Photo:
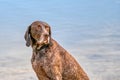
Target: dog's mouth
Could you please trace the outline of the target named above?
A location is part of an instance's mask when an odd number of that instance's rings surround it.
[[[38,50],[42,48],[44,46],[46,46],[50,44],[46,41],[45,41],[42,43],[37,42],[36,45],[36,49],[38,49]]]
[[[42,41],[37,41],[36,44],[39,45],[47,45],[48,43],[47,39],[46,41],[40,42]]]
[[[37,41],[36,42],[36,46],[37,44],[36,48],[39,49],[43,46],[45,46],[49,45],[50,41],[50,38],[48,37]]]
[[[45,44],[49,44],[50,38],[51,37],[47,36],[42,37],[41,35],[40,39],[36,40],[38,42],[35,42],[39,45]]]

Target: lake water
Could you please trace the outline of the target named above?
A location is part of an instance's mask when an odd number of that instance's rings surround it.
[[[69,52],[73,55],[83,68],[90,78],[90,80],[120,80],[120,1],[118,0],[99,0],[101,1],[95,0],[16,0],[12,1],[8,0],[0,0],[0,55],[0,80],[37,80],[36,76],[31,66],[30,60],[31,58],[32,53],[32,49],[25,46],[24,34],[27,28],[33,21],[40,20],[47,22],[51,27],[52,29],[52,37]]]

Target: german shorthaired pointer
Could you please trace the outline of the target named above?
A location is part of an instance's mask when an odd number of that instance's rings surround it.
[[[50,26],[46,23],[41,21],[35,21],[29,26],[25,34],[26,46],[31,46],[33,50],[33,53],[31,61],[32,65],[32,66],[39,80],[89,80],[89,79],[87,75],[83,70],[75,59],[63,48],[53,39],[51,37],[51,30]]]

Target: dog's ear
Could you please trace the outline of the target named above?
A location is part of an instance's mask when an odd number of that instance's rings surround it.
[[[48,24],[49,31],[48,29],[49,33],[49,42],[51,45],[51,28]]]
[[[48,31],[50,36],[51,36],[51,27],[47,24],[45,24],[45,27],[47,31]]]
[[[26,41],[26,46],[29,47],[31,43],[30,31],[30,27],[32,26],[29,26],[26,31],[24,37]]]
[[[49,25],[49,34],[51,37],[51,27]]]
[[[51,44],[51,28],[46,22],[44,25],[49,34],[48,42]]]

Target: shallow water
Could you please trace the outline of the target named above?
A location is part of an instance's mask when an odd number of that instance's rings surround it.
[[[120,78],[120,23],[120,9],[119,11],[120,5],[120,1],[118,0],[103,0],[99,1],[91,0],[92,1],[86,0],[60,0],[62,1],[54,0],[16,0],[12,1],[8,0],[0,0],[0,45],[1,43],[0,50],[0,80],[37,80],[36,76],[34,72],[31,67],[30,59],[32,54],[32,52],[31,48],[27,48],[25,45],[24,36],[25,31],[30,24],[34,21],[37,20],[41,20],[47,22],[51,25],[52,31],[52,37],[69,52],[73,55],[80,64],[85,71],[87,73],[91,80],[119,80]]]

